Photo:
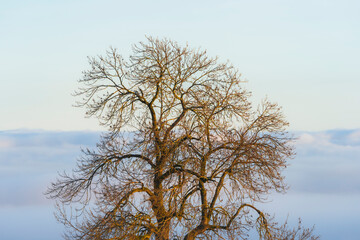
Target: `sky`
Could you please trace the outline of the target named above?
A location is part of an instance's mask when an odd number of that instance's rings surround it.
[[[219,56],[222,61],[229,60],[243,75],[248,82],[245,87],[253,92],[253,100],[257,102],[266,97],[282,105],[292,130],[324,130],[338,128],[354,129],[359,128],[360,112],[356,108],[360,103],[360,80],[359,58],[360,54],[360,2],[345,0],[315,0],[294,1],[290,0],[254,1],[229,0],[219,1],[195,1],[185,0],[181,2],[169,1],[97,1],[93,0],[53,1],[15,1],[1,1],[0,16],[0,64],[1,68],[0,75],[1,82],[0,95],[0,129],[95,130],[103,130],[94,119],[83,119],[84,110],[72,106],[76,99],[71,95],[79,86],[77,81],[88,68],[87,56],[103,55],[110,46],[116,47],[125,58],[130,55],[132,45],[144,40],[146,36],[172,39],[182,44],[188,43],[190,47],[206,49],[210,56]]]
[[[282,106],[285,115],[290,124],[289,130],[299,137],[296,146],[297,155],[285,173],[291,188],[287,195],[273,195],[272,201],[263,206],[282,220],[289,214],[289,222],[296,222],[297,217],[301,217],[307,226],[316,225],[316,232],[322,235],[324,239],[355,239],[359,236],[360,188],[359,174],[360,170],[360,96],[358,92],[360,88],[360,2],[353,0],[255,0],[251,1],[233,0],[134,1],[96,0],[57,0],[10,1],[0,0],[0,203],[0,239],[60,239],[63,227],[57,224],[53,215],[53,203],[45,198],[43,193],[51,180],[63,169],[71,169],[80,153],[80,146],[93,147],[104,128],[99,125],[97,120],[84,118],[84,109],[72,107],[77,99],[71,95],[79,86],[77,81],[89,67],[86,57],[101,55],[111,46],[116,47],[125,58],[130,55],[132,45],[145,40],[145,36],[172,39],[182,45],[188,43],[190,47],[207,50],[209,56],[219,56],[220,61],[228,61],[238,68],[246,82],[244,86],[254,94],[252,98],[255,103],[266,97]]]

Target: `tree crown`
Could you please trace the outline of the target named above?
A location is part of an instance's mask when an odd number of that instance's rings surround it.
[[[75,225],[63,214],[61,220],[74,229],[69,236],[78,239],[140,239],[145,238],[168,239],[180,236],[185,239],[204,238],[209,239],[227,236],[243,236],[249,226],[257,225],[261,236],[268,238],[272,236],[266,216],[254,206],[254,202],[262,200],[270,190],[285,191],[281,170],[286,166],[286,160],[294,154],[286,131],[287,123],[278,105],[265,100],[255,110],[249,99],[250,93],[242,87],[241,76],[235,68],[227,63],[218,63],[218,59],[208,57],[204,51],[181,47],[174,41],[148,38],[146,42],[134,46],[132,55],[127,62],[118,54],[116,49],[111,49],[103,56],[89,59],[91,69],[85,72],[80,82],[82,86],[76,94],[84,98],[78,104],[87,108],[87,116],[97,116],[102,124],[109,127],[109,132],[105,134],[96,151],[86,150],[73,176],[63,175],[49,190],[50,195],[65,203],[82,202],[86,207],[89,200],[88,196],[95,196],[96,202],[83,221]],[[129,127],[133,129],[131,136],[122,137],[123,130]],[[251,219],[248,211],[254,211],[259,216],[254,223]]]

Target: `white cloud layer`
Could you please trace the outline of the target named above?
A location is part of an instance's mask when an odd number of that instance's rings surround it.
[[[360,143],[359,139],[360,135],[360,130],[330,130],[332,131],[298,133],[296,142],[295,142],[297,154],[296,158],[290,162],[290,166],[285,172],[293,191],[318,193],[351,194],[356,194],[360,193],[360,178],[358,177],[360,170]]]
[[[0,194],[0,205],[42,204],[46,202],[43,198],[42,193],[47,184],[56,176],[58,171],[65,169],[72,169],[75,165],[76,158],[80,155],[80,147],[94,147],[99,138],[100,132],[59,132],[37,131],[17,131],[0,131],[0,191],[7,194]],[[358,175],[360,171],[360,130],[334,130],[321,132],[305,132],[295,133],[296,139],[295,143],[297,154],[296,158],[289,161],[290,165],[285,171],[287,181],[291,187],[291,191],[296,192],[331,193],[360,193],[360,179]]]

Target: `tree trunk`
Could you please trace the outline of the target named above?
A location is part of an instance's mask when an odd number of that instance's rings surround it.
[[[169,240],[170,234],[170,222],[171,218],[167,217],[168,214],[164,206],[163,199],[163,189],[162,184],[160,178],[162,171],[159,169],[157,169],[155,174],[154,181],[154,195],[152,203],[152,208],[156,216],[158,225],[157,227],[157,231],[155,234],[155,239],[158,240]]]
[[[198,226],[194,229],[189,232],[184,238],[184,240],[194,240],[196,236],[200,234],[205,232],[206,231],[206,227],[204,225],[200,225]]]
[[[155,239],[158,240],[169,240],[170,234],[170,221],[168,219],[163,222],[164,223],[159,223],[158,231],[155,235]]]

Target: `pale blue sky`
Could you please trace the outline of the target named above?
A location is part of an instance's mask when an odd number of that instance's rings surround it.
[[[105,130],[99,127],[96,119],[84,119],[84,110],[71,107],[75,100],[70,94],[78,87],[77,81],[88,67],[86,57],[102,54],[111,46],[117,47],[124,56],[128,56],[132,44],[145,40],[145,35],[170,38],[184,45],[187,41],[190,47],[207,49],[210,56],[218,56],[233,63],[248,81],[245,86],[253,92],[255,102],[266,96],[282,105],[292,131],[298,131],[299,140],[296,144],[298,154],[285,173],[288,182],[292,187],[288,194],[271,196],[274,201],[264,206],[281,221],[288,215],[292,223],[301,216],[306,226],[316,225],[316,232],[322,235],[324,239],[357,239],[360,233],[358,225],[360,190],[359,174],[360,138],[360,0],[254,0],[250,1],[236,0],[131,1],[91,0],[22,0],[0,0],[0,216],[0,239],[60,239],[64,227],[56,222],[52,214],[54,204],[44,198],[43,192],[60,170],[73,168],[80,153],[80,146],[94,146],[98,139],[99,132],[63,132],[63,130]],[[9,130],[22,128],[52,130],[44,131]],[[354,129],[347,131],[321,131],[329,129]]]
[[[284,107],[284,112],[291,124],[291,130],[319,130],[339,128],[360,128],[360,96],[358,92],[360,88],[360,2],[347,0],[259,1],[209,1],[195,0],[175,1],[88,1],[38,1],[2,1],[0,11],[0,78],[1,82],[0,95],[0,130],[24,128],[32,129],[65,130],[102,130],[95,119],[83,119],[83,110],[71,107],[75,99],[70,95],[77,87],[77,81],[88,66],[86,57],[104,53],[110,45],[116,47],[126,56],[130,53],[131,45],[145,39],[145,35],[169,38],[196,48],[201,47],[208,50],[209,55],[216,56],[233,63],[248,81],[247,88],[253,92],[255,101],[267,96]]]

